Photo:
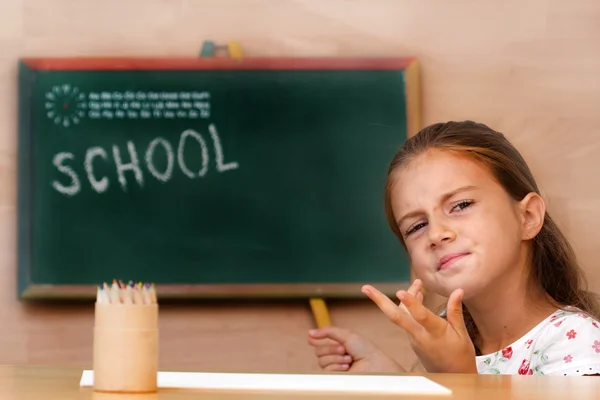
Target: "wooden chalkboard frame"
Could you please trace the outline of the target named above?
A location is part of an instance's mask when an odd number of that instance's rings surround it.
[[[151,70],[278,70],[387,70],[404,71],[405,81],[407,125],[407,137],[414,135],[422,126],[420,71],[418,59],[411,57],[385,58],[252,58],[236,59],[220,57],[212,58],[105,58],[24,58],[19,60],[18,171],[18,249],[17,295],[22,300],[49,299],[95,299],[96,289],[94,285],[59,285],[37,284],[31,281],[31,187],[32,183],[31,158],[32,139],[29,135],[30,104],[29,82],[37,71],[75,71],[96,70],[100,71]],[[361,284],[263,284],[209,285],[203,284],[157,285],[162,299],[177,298],[259,298],[276,298],[336,297],[341,298],[356,297],[360,292]],[[408,287],[408,282],[370,282],[391,297],[397,290]]]

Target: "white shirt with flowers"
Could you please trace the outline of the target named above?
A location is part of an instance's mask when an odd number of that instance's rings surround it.
[[[479,374],[560,375],[575,375],[600,374],[600,322],[572,308],[567,310],[557,310],[525,335],[511,345],[495,353],[475,357]]]

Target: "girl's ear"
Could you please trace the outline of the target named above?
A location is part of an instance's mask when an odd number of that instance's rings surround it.
[[[522,240],[531,240],[539,233],[543,225],[545,216],[546,208],[544,201],[538,193],[531,192],[524,197],[519,203],[519,207],[521,211],[522,233]]]

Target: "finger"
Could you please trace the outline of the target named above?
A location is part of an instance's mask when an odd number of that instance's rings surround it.
[[[331,339],[315,339],[311,337],[308,338],[308,343],[312,346],[316,347],[327,346],[339,346],[340,344],[339,342]]]
[[[463,314],[462,299],[465,292],[461,289],[456,289],[450,296],[448,301],[447,310],[447,320],[453,327],[457,332],[466,334],[467,330],[465,324]]]
[[[423,299],[423,294],[422,292],[418,292],[416,296],[416,298],[422,305]]]
[[[386,296],[372,286],[370,285],[363,286],[363,291],[384,313],[392,322],[404,329],[409,333],[416,334],[421,328],[414,320],[409,313],[400,308]]]
[[[346,371],[349,369],[349,365],[347,364],[331,364],[323,368],[324,370],[331,371]]]
[[[398,312],[398,307],[385,295],[371,285],[364,285],[361,291],[365,294],[390,318],[395,317]]]
[[[430,333],[434,333],[444,329],[445,325],[445,321],[433,313],[421,304],[417,299],[406,292],[401,292],[399,296],[405,305],[413,319],[421,326]]]
[[[309,334],[311,338],[320,339],[330,339],[335,341],[341,344],[345,343],[351,335],[351,332],[345,329],[337,327],[332,326],[329,326],[318,329],[310,330]]]
[[[346,350],[344,346],[336,345],[338,346],[324,346],[316,347],[315,349],[315,353],[317,356],[336,355],[342,355],[346,354]]]
[[[415,279],[415,280],[412,284],[407,291],[409,293],[413,296],[416,296],[420,291],[422,287],[422,281],[419,279]]]
[[[327,356],[319,357],[318,362],[320,367],[324,368],[330,365],[349,365],[352,361],[352,360],[351,356],[347,355],[346,356],[340,355],[329,355]]]
[[[407,291],[409,293],[413,296],[417,296],[421,294],[421,298],[422,300],[422,296],[421,292],[420,291],[422,287],[422,282],[420,279],[416,279],[411,285]],[[400,302],[398,306],[405,311],[408,312],[408,310],[402,302],[400,301]],[[403,292],[404,291],[399,291],[395,294],[398,298],[400,300],[399,294]]]

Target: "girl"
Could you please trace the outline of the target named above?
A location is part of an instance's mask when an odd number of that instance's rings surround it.
[[[398,291],[399,306],[372,286],[366,284],[362,290],[390,320],[408,333],[412,347],[427,372],[541,375],[600,375],[600,310],[596,298],[584,290],[584,280],[570,245],[548,214],[534,178],[522,157],[503,135],[481,124],[467,121],[433,124],[407,140],[394,157],[388,171],[385,195],[385,211],[389,225],[408,253],[412,267],[418,277],[407,291]],[[356,334],[335,326],[309,331],[309,343],[314,346],[321,368],[334,371],[403,372],[402,368],[373,344]],[[422,306],[422,285],[448,299],[446,310],[439,316]]]

